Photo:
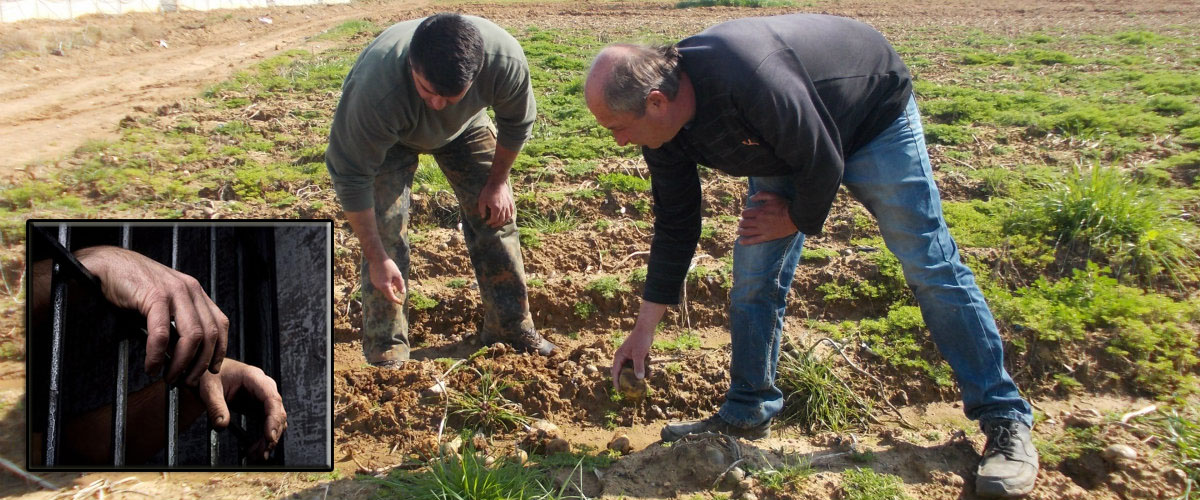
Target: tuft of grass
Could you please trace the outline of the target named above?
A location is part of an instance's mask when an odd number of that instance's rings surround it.
[[[469,284],[467,280],[463,278],[453,278],[447,282],[447,287],[454,289],[462,289],[466,288]]]
[[[596,305],[590,302],[578,302],[574,304],[573,309],[575,315],[582,319],[588,319],[599,311]]]
[[[904,491],[902,479],[894,475],[877,473],[870,469],[857,469],[845,471],[842,476],[843,482],[842,486],[843,494],[842,498],[846,500],[911,500],[910,496]]]
[[[410,306],[413,310],[419,311],[431,309],[435,307],[439,304],[439,301],[425,295],[421,292],[416,290],[409,291],[407,299]]]
[[[428,192],[452,192],[452,186],[442,170],[431,157],[423,155],[419,159],[418,168],[414,175],[413,181],[418,187],[417,191]]]
[[[620,277],[610,275],[594,279],[587,284],[585,288],[586,290],[598,293],[602,297],[606,299],[612,299],[616,297],[618,293],[629,293],[631,290],[629,286],[621,282]]]
[[[523,218],[524,225],[540,233],[549,234],[566,232],[575,229],[580,224],[580,220],[575,210],[570,208],[563,208],[558,210],[552,210],[547,213],[535,213],[527,215]]]
[[[646,192],[650,190],[651,184],[650,180],[627,174],[619,173],[608,173],[599,176],[598,181],[602,188],[609,191],[616,191],[629,193]]]
[[[466,425],[489,431],[510,430],[529,422],[529,418],[523,414],[521,406],[505,397],[502,392],[512,387],[504,378],[495,376],[490,370],[472,369],[478,379],[476,386],[453,394],[450,403],[451,413],[462,418]]]
[[[565,498],[563,489],[553,490],[551,480],[543,469],[535,467],[526,467],[503,457],[490,466],[486,465],[485,459],[468,447],[461,456],[455,455],[442,457],[423,470],[411,471],[395,468],[387,478],[376,481],[382,486],[381,497],[390,498],[420,500],[549,500]]]
[[[1182,414],[1174,408],[1169,413],[1162,409],[1152,421],[1158,436],[1163,440],[1173,446],[1171,458],[1175,465],[1185,472],[1187,479],[1183,494],[1177,500],[1200,500],[1200,420],[1194,408]]]
[[[696,349],[702,345],[699,336],[690,330],[686,330],[672,339],[658,339],[653,342],[652,349],[660,351],[682,351]]]
[[[1068,427],[1063,432],[1047,436],[1034,436],[1033,441],[1041,462],[1047,467],[1056,467],[1067,461],[1077,460],[1087,454],[1099,452],[1105,446],[1097,434],[1096,428],[1078,428]]]
[[[810,459],[803,456],[798,456],[793,458],[785,457],[781,464],[773,467],[768,464],[762,469],[754,470],[750,473],[763,487],[776,492],[782,491],[786,486],[812,476],[815,472]]]
[[[1097,165],[1088,170],[1076,173],[1025,200],[1016,202],[1017,207],[1003,222],[1004,230],[1035,237],[1048,238],[1055,247],[1064,247],[1073,254],[1109,263],[1119,276],[1128,274],[1145,283],[1153,283],[1165,276],[1182,288],[1181,281],[1195,277],[1198,260],[1194,227],[1170,215],[1162,205],[1162,197],[1154,188],[1133,180],[1117,168]]]
[[[784,410],[781,417],[786,421],[800,426],[811,432],[826,430],[838,432],[851,428],[864,426],[868,423],[871,412],[871,403],[858,397],[843,381],[835,371],[829,357],[819,357],[810,351],[797,354],[783,353],[779,361],[777,373],[777,384],[785,394]]]
[[[359,35],[368,36],[372,37],[381,31],[381,27],[373,22],[365,20],[350,20],[344,22],[317,35],[313,38],[319,40],[347,40]]]

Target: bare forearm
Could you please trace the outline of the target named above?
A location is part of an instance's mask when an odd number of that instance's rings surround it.
[[[353,231],[360,243],[364,257],[370,262],[374,263],[389,259],[379,234],[373,209],[367,209],[353,212],[347,211],[345,213]]]
[[[489,184],[501,184],[507,182],[513,164],[520,150],[513,150],[497,144],[488,181]]]

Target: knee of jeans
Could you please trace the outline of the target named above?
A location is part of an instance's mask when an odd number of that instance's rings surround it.
[[[776,280],[760,276],[756,277],[744,276],[735,276],[730,293],[730,299],[733,304],[744,303],[762,302],[773,300],[779,293],[779,286]]]

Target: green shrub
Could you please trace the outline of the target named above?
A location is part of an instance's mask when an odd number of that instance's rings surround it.
[[[1017,203],[1017,208],[1003,223],[1005,230],[1034,237],[1047,237],[1055,246],[1064,245],[1074,251],[1092,258],[1102,257],[1121,274],[1130,274],[1146,282],[1157,281],[1163,273],[1178,284],[1181,277],[1194,276],[1197,259],[1192,227],[1168,216],[1156,191],[1131,179],[1117,168],[1096,165],[1088,171],[1075,174],[1039,193]]]
[[[955,145],[970,143],[973,139],[973,135],[967,128],[962,126],[931,123],[924,126],[926,138],[928,142],[936,144]]]
[[[622,173],[607,173],[599,176],[598,180],[601,187],[606,190],[613,191],[617,191],[630,193],[645,192],[650,190],[651,184],[650,180]]]
[[[1076,269],[1071,277],[1053,281],[1042,277],[1030,285],[1012,291],[988,288],[988,300],[999,322],[1027,332],[1035,340],[1060,344],[1090,341],[1099,342],[1111,356],[1127,360],[1132,366],[1121,375],[1128,377],[1144,390],[1158,395],[1181,394],[1196,390],[1196,371],[1200,366],[1197,350],[1200,344],[1193,331],[1194,323],[1200,320],[1200,303],[1195,301],[1179,302],[1163,295],[1120,284],[1107,269],[1089,262],[1085,269]]]
[[[413,310],[420,311],[435,308],[439,303],[437,300],[427,296],[416,290],[410,290],[408,293],[408,301],[410,306]]]
[[[586,290],[598,293],[605,299],[614,299],[618,293],[629,293],[631,290],[629,286],[622,283],[617,276],[604,276],[593,280],[586,285]]]

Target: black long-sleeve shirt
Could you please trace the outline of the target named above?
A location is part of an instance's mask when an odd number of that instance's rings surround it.
[[[852,19],[823,15],[801,14],[740,19],[719,24],[679,42],[683,71],[690,79],[696,94],[696,115],[673,139],[656,149],[642,148],[650,170],[656,219],[643,299],[671,305],[679,302],[679,292],[698,241],[701,227],[700,181],[696,165],[701,164],[738,176],[793,176],[797,192],[788,213],[802,234],[819,234],[829,212],[842,178],[844,160],[888,127],[903,111],[912,92],[911,75],[891,45],[875,29]]]

